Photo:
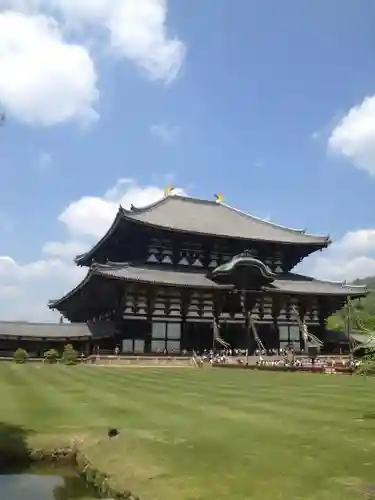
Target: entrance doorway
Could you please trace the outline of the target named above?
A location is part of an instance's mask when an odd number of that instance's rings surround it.
[[[184,326],[181,339],[181,349],[183,350],[201,352],[205,350],[211,350],[213,343],[213,332],[212,323],[194,322],[186,322]]]
[[[229,344],[231,349],[244,349],[248,348],[247,332],[244,324],[239,322],[238,323],[222,322],[220,325],[220,335],[223,340]]]

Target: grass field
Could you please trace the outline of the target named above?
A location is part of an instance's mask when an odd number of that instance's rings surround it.
[[[325,499],[340,500],[365,498],[363,491],[375,488],[375,379],[355,377],[210,369],[156,369],[44,366],[0,364],[0,421],[7,425],[23,426],[32,432],[30,440],[46,442],[80,436],[89,455],[98,468],[113,475],[113,481],[120,487],[129,489],[145,500],[239,499],[270,500]],[[118,439],[110,440],[105,436],[109,427],[117,427],[122,431]]]

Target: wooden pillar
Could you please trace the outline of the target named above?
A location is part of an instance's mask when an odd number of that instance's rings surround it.
[[[298,311],[299,315],[299,317],[301,322],[304,322],[306,314],[308,310],[309,304],[309,299],[303,297],[299,299]],[[306,351],[307,349],[305,339],[301,330],[300,328],[299,334],[301,351]]]
[[[182,288],[181,291],[181,334],[180,349],[184,348],[188,345],[187,340],[188,331],[187,318],[189,305],[191,298],[191,294],[190,290],[186,288]]]
[[[155,310],[156,290],[155,286],[149,285],[147,291],[147,322],[149,326],[149,331],[147,336],[145,340],[145,352],[152,352],[152,341],[153,319],[153,315]]]
[[[275,294],[272,297],[272,318],[275,331],[277,334],[277,343],[280,348],[280,335],[278,322],[278,318],[280,314],[281,308],[281,304],[282,304],[279,296]]]

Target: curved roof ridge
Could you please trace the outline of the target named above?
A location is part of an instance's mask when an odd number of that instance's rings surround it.
[[[303,274],[297,273],[293,273],[291,272],[287,274],[290,276],[294,276],[303,278],[308,279],[312,281],[327,283],[331,283],[337,285],[344,285],[345,283],[344,281],[336,280],[324,280],[319,278],[315,278],[311,276],[308,276]]]
[[[122,214],[131,216],[135,214],[143,213],[155,208],[163,204],[172,198],[176,198],[185,201],[204,204],[222,206],[246,217],[256,220],[265,224],[273,226],[277,228],[305,235],[308,237],[319,238],[329,241],[329,236],[320,234],[307,233],[305,229],[301,229],[293,228],[267,220],[244,211],[225,203],[214,200],[209,200],[183,195],[175,194],[172,192],[160,199],[146,206],[137,208],[133,204],[131,210],[125,209],[120,204],[120,210]]]
[[[164,196],[160,199],[147,205],[141,207],[137,207],[132,204],[131,203],[131,208],[129,209],[124,208],[120,203],[119,207],[119,212],[124,215],[130,215],[135,214],[142,213],[151,209],[155,208],[161,204],[165,203],[167,200],[173,196],[178,196],[176,195],[169,194],[165,196]]]
[[[329,236],[307,234],[305,230],[291,228],[265,220],[226,204],[215,200],[208,200],[170,193],[162,198],[146,206],[139,208],[133,207],[129,210],[120,205],[114,220],[106,233],[85,253],[76,256],[75,263],[79,265],[87,265],[87,260],[94,256],[96,251],[108,240],[117,228],[121,220],[126,220],[158,228],[191,233],[209,235],[213,235],[252,240],[278,241],[282,243],[303,244],[313,244],[326,247],[331,243]],[[228,220],[224,223],[224,229],[218,231],[218,219],[220,220],[220,211],[207,208],[209,215],[209,221],[214,229],[201,228],[206,220],[199,217],[199,209],[196,209],[194,217],[190,215],[192,207],[188,203],[208,207],[223,207],[228,215]],[[181,220],[174,212],[174,205],[167,205],[171,200],[182,201],[183,215],[182,220],[186,219],[180,228]],[[241,217],[244,228],[240,230],[231,220],[237,216]],[[159,213],[158,206],[164,218],[171,217],[172,222],[169,224],[162,221]],[[254,225],[258,224],[258,228],[251,228],[251,220]],[[276,235],[271,234],[278,230],[283,233]],[[259,234],[252,235],[253,231]],[[180,209],[178,204],[175,209]],[[197,225],[197,220],[202,222]],[[187,206],[183,207],[185,201]],[[219,214],[217,219],[215,214]]]
[[[103,263],[97,262],[93,262],[90,267],[91,270],[94,271],[100,268],[105,268],[103,269],[112,268],[120,268],[129,267],[132,265],[128,262],[119,262],[107,260],[107,261]]]
[[[120,205],[120,212],[125,215],[132,215],[142,213],[152,209],[156,208],[161,205],[173,198],[179,199],[183,201],[188,201],[196,203],[215,205],[223,204],[213,200],[209,200],[177,194],[172,193],[164,196],[160,199],[154,202],[142,207],[135,207],[133,204],[131,209],[126,209]]]
[[[297,273],[289,273],[289,275],[298,276],[304,278],[305,278],[316,281],[316,282],[325,283],[336,285],[340,285],[343,288],[350,288],[367,289],[367,285],[353,285],[349,284],[344,281],[336,280],[326,280],[318,278],[315,278]]]
[[[358,285],[345,283],[342,285],[347,287],[354,288],[363,288],[367,289],[368,287],[369,286],[365,284],[361,285]]]
[[[251,218],[263,223],[274,226],[281,229],[298,233],[317,238],[324,238],[329,240],[329,236],[325,235],[320,235],[316,234],[306,233],[306,229],[298,229],[289,227],[285,225],[280,224],[270,221],[268,221],[262,218],[249,213],[234,207],[225,203],[219,203],[223,206],[238,213],[243,216]]]
[[[83,258],[88,256],[94,254],[97,249],[109,238],[114,231],[118,224],[121,219],[121,204],[111,225],[107,231],[93,246],[93,247],[86,252],[78,255],[75,257],[74,262],[79,265],[79,261]]]

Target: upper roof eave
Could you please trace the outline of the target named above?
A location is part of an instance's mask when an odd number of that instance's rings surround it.
[[[162,225],[139,220],[135,216],[140,215],[155,209],[174,199],[181,200],[198,204],[202,204],[214,206],[222,206],[247,218],[261,222],[268,226],[283,230],[291,233],[305,237],[307,241],[302,241],[294,244],[311,245],[320,245],[323,247],[328,246],[331,242],[330,236],[324,235],[317,235],[306,233],[306,229],[297,229],[274,223],[240,210],[227,204],[214,201],[178,195],[172,193],[153,203],[143,207],[138,208],[133,206],[131,210],[127,210],[121,206],[119,208],[119,213],[121,217],[141,224],[162,229],[187,233],[192,233],[204,235],[211,234],[205,232],[188,230],[177,228],[172,228]],[[241,239],[250,240],[253,238],[236,236],[235,239]],[[211,233],[219,237],[232,237],[229,235],[218,235]],[[261,242],[259,237],[254,239]],[[262,241],[271,241],[268,238]]]
[[[274,241],[283,244],[287,244],[324,248],[331,244],[330,237],[325,235],[315,235],[306,233],[305,230],[289,228],[260,218],[237,209],[223,203],[219,204],[213,201],[194,198],[171,194],[147,206],[140,208],[133,207],[130,211],[120,205],[118,211],[112,224],[103,237],[87,252],[76,256],[74,260],[77,265],[85,265],[85,260],[90,259],[95,253],[108,239],[114,232],[121,220],[127,220],[133,223],[145,226],[168,231],[189,234],[195,234],[205,236],[211,235],[220,238],[230,238],[248,241],[262,241],[267,242]],[[180,228],[176,228],[137,219],[137,215],[141,215],[153,210],[167,203],[173,199],[214,206],[220,205],[250,220],[257,221],[269,227],[284,231],[293,235],[301,237],[301,241],[292,242],[275,240],[267,238],[263,239],[258,237],[252,238],[248,236],[237,235],[235,236],[205,232],[197,230],[192,230]]]
[[[95,245],[91,249],[84,253],[80,254],[75,257],[74,262],[78,265],[84,265],[84,261],[92,256],[95,252],[113,233],[122,219],[122,209],[121,204],[111,226],[101,239],[99,239]]]

